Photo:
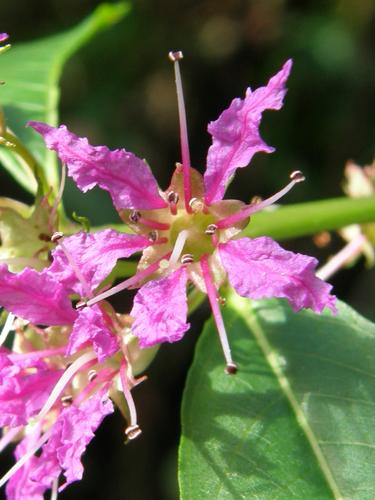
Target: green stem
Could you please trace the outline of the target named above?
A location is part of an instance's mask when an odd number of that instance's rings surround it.
[[[254,215],[251,219],[250,223],[245,229],[242,234],[250,237],[269,236],[279,240],[312,235],[325,230],[335,230],[348,225],[375,222],[375,196],[354,199],[346,197],[296,204],[280,207],[271,211],[264,211]]]

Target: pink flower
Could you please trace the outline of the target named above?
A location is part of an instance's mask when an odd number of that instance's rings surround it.
[[[144,249],[137,274],[119,285],[86,301],[87,306],[92,306],[121,289],[140,286],[131,314],[134,318],[133,330],[142,348],[165,342],[178,341],[188,329],[186,285],[189,281],[208,295],[224,352],[228,373],[236,372],[218,302],[218,288],[227,280],[240,295],[253,299],[276,297],[286,298],[295,311],[307,307],[319,313],[326,307],[335,312],[335,298],[330,294],[331,286],[315,277],[314,272],[317,262],[314,258],[286,251],[269,238],[241,238],[241,232],[248,223],[250,215],[274,203],[304,178],[300,172],[293,173],[289,184],[278,193],[263,202],[246,205],[239,201],[222,199],[228,184],[236,169],[246,167],[255,153],[274,151],[260,138],[259,127],[263,110],[280,110],[286,91],[285,84],[293,62],[287,61],[278,73],[270,79],[267,85],[254,91],[247,89],[244,99],[236,98],[217,120],[209,124],[208,130],[212,137],[212,144],[208,151],[206,171],[203,176],[191,167],[179,64],[182,53],[170,53],[175,67],[179,108],[182,164],[177,165],[168,190],[161,192],[146,163],[125,150],[111,151],[103,146],[91,146],[86,139],[78,138],[63,126],[56,128],[34,121],[30,125],[43,136],[47,147],[56,151],[80,189],[85,192],[97,185],[108,191],[120,215],[138,235],[150,238],[154,243]],[[103,246],[103,260],[106,251]]]
[[[64,473],[65,481],[59,490],[82,477],[83,469],[80,458],[104,417],[113,411],[112,396],[118,402],[120,397],[129,408],[130,422],[125,431],[128,438],[133,439],[140,433],[135,407],[130,391],[141,379],[134,379],[149,363],[157,351],[140,351],[137,339],[131,334],[131,317],[116,314],[112,307],[104,301],[89,308],[77,310],[72,307],[70,296],[78,293],[90,298],[104,278],[110,273],[118,258],[127,257],[150,246],[150,241],[142,236],[121,234],[106,230],[94,234],[80,233],[65,238],[57,233],[53,238],[58,244],[52,254],[52,264],[41,272],[27,268],[17,274],[9,272],[5,265],[0,267],[0,304],[19,319],[14,327],[16,331],[13,351],[0,347],[0,426],[8,428],[0,442],[0,449],[20,434],[24,437],[16,449],[17,464],[0,480],[0,486],[9,480],[7,487],[8,498],[27,499],[42,499],[45,491],[51,488],[56,491],[60,474]]]

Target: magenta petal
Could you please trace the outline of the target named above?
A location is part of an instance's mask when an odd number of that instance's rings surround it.
[[[139,290],[134,299],[134,304],[130,315],[135,318],[132,328],[132,333],[139,338],[139,344],[142,348],[149,347],[162,342],[174,342],[180,340],[191,325],[186,323],[187,313],[187,298],[186,294],[187,274],[185,268],[181,268],[164,278],[148,282]]]
[[[104,318],[99,306],[95,305],[94,306],[85,308],[79,312],[78,317],[73,326],[71,334],[69,338],[69,342],[66,353],[68,356],[76,353],[79,348],[88,342],[91,343],[97,355],[98,361],[101,362],[108,357],[109,357],[119,350],[118,343],[116,337],[105,324]]]
[[[73,134],[63,125],[57,129],[41,122],[29,122],[29,125],[41,134],[48,148],[57,152],[59,159],[67,165],[69,174],[75,181],[77,185],[84,193],[97,185],[110,193],[114,204],[117,209],[142,209],[147,210],[161,208],[167,206],[164,200],[160,197],[157,183],[148,166],[144,161],[124,149],[111,150],[104,146],[91,146],[86,138],[80,138]]]
[[[6,33],[0,33],[0,43],[3,42],[9,38],[9,35]]]
[[[73,259],[87,283],[89,288],[89,292],[93,291],[110,273],[119,258],[126,258],[150,245],[150,241],[142,236],[120,233],[109,229],[93,233],[89,233],[81,232],[65,238],[64,237],[63,244]],[[87,295],[87,290],[84,290],[82,285],[59,244],[52,253],[53,262],[49,268],[44,271],[60,282],[69,290],[83,296]]]
[[[303,308],[310,308],[314,311],[319,313],[326,307],[336,312],[334,296],[329,294],[333,287],[318,278],[314,275],[317,262],[315,258],[283,250],[275,241],[267,237],[261,237],[253,240],[245,238],[228,242],[219,246],[220,257],[227,272],[230,283],[239,295],[254,299],[258,299],[275,297],[286,298],[290,303],[295,312]]]
[[[33,416],[40,410],[50,394],[57,381],[62,374],[60,370],[38,369],[35,373],[24,371],[11,360],[11,356],[6,350],[2,349],[0,353],[0,426],[7,426],[14,427],[27,424],[29,418]]]
[[[104,418],[109,414],[113,412],[113,405],[103,390],[95,394],[78,407],[73,405],[67,408],[62,411],[53,427],[52,433],[47,443],[43,446],[42,451],[37,463],[34,467],[31,477],[32,480],[47,487],[51,487],[52,481],[59,475],[55,473],[62,471],[66,478],[66,482],[60,490],[74,481],[81,479],[83,474],[83,466],[81,462],[81,457],[90,441],[94,437],[94,433]]]
[[[77,315],[76,311],[72,308],[71,303],[63,286],[51,277],[43,273],[39,273],[33,269],[25,268],[22,272],[15,274],[8,271],[6,265],[0,265],[0,305],[12,313],[36,324],[51,325],[65,325],[73,323]]]
[[[289,59],[280,71],[270,79],[266,87],[260,87],[253,92],[248,88],[244,99],[235,98],[230,105],[219,117],[216,121],[211,122],[208,126],[208,130],[214,140],[208,151],[207,162],[207,167],[204,177],[204,182],[206,195],[205,200],[208,205],[222,199],[229,181],[237,168],[241,168],[248,165],[255,153],[262,151],[268,153],[273,152],[273,148],[267,145],[260,137],[259,128],[263,111],[268,109],[279,110],[282,106],[284,97],[286,93],[285,83],[287,79],[293,62]]]
[[[44,500],[44,493],[52,485],[46,486],[37,482],[33,481],[30,477],[38,460],[37,456],[32,456],[22,468],[21,468],[11,477],[6,486],[6,498],[9,500]],[[28,452],[27,451],[35,446],[40,437],[40,433],[37,428],[32,434],[27,434],[17,446],[15,450],[15,455],[17,461]],[[57,474],[53,479],[58,477],[60,470],[57,470]]]

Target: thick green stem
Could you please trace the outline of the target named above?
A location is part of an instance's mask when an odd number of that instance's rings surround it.
[[[348,225],[375,222],[375,196],[354,199],[345,197],[290,205],[281,207],[270,211],[264,211],[254,215],[249,224],[242,234],[250,237],[269,236],[279,240],[304,236],[312,235],[325,230],[335,230]]]

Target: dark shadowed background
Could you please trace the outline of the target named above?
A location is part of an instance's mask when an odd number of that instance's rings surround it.
[[[175,162],[179,160],[178,128],[173,69],[167,57],[168,50],[183,50],[185,57],[182,66],[193,165],[203,171],[210,139],[205,127],[237,96],[243,96],[247,86],[254,88],[265,83],[290,56],[294,59],[294,66],[288,85],[289,90],[283,111],[265,113],[261,135],[278,150],[272,155],[258,154],[249,169],[240,170],[227,195],[247,201],[254,195],[268,196],[285,184],[292,169],[302,169],[308,179],[285,198],[285,204],[341,195],[344,163],[350,158],[361,164],[372,163],[375,149],[375,3],[371,0],[294,1],[278,0],[177,1],[171,0],[138,0],[125,20],[109,31],[101,34],[68,63],[62,83],[61,121],[77,134],[88,137],[91,143],[125,148],[146,159],[153,168],[161,187],[166,188]],[[104,422],[84,459],[86,470],[84,480],[68,488],[60,498],[95,498],[139,500],[157,499],[170,500],[177,498],[176,463],[179,428],[179,411],[184,380],[193,353],[194,341],[208,312],[203,307],[192,319],[194,327],[179,344],[164,346],[148,372],[149,380],[134,391],[143,433],[141,438],[127,446],[123,445],[123,422],[118,414]],[[2,0],[0,4],[1,31],[10,33],[13,44],[62,31],[78,22],[98,5],[100,1],[50,0]],[[373,320],[374,271],[367,272],[362,262],[333,279],[337,294]],[[106,193],[98,191],[83,195],[70,183],[65,194],[66,211],[87,215],[94,225],[119,221]],[[343,244],[334,234],[332,245],[324,250],[316,248],[310,239],[287,242],[284,246],[315,255],[323,260]],[[1,170],[0,194],[31,201],[29,197]],[[123,312],[129,308],[130,296],[116,297],[116,304]]]

